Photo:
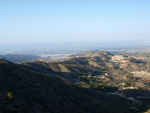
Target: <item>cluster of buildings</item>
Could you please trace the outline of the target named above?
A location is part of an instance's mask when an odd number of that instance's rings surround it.
[[[120,55],[114,55],[116,56],[112,56],[111,61],[120,61],[124,59],[124,57]]]
[[[111,61],[115,62],[119,62],[125,64],[123,63],[128,63],[130,59],[130,57],[124,57],[124,55],[116,55],[111,57]],[[121,65],[121,67],[124,67],[126,65]]]

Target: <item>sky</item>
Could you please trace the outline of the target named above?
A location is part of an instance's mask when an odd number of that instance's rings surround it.
[[[68,42],[114,42],[135,41],[137,40],[141,42],[150,42],[150,0],[0,0],[0,44],[10,44],[33,43],[57,42],[59,43]]]

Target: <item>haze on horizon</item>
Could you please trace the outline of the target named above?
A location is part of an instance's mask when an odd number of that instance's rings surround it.
[[[141,42],[150,42],[150,31],[149,33],[150,25],[150,6],[149,8],[150,0],[106,0],[108,1],[100,0],[93,0],[95,1],[87,0],[43,0],[8,0],[4,0],[0,2],[0,40],[1,38],[0,44],[10,44],[33,43],[58,42],[86,42],[84,41],[91,42],[124,42],[124,41],[128,42],[137,40]]]

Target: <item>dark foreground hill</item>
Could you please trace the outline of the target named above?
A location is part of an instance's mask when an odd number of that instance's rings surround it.
[[[23,68],[18,65],[12,63],[2,59],[0,59],[0,112],[5,113],[13,112],[14,113],[69,113],[129,113],[131,112],[129,108],[132,106],[132,103],[126,99],[114,95],[110,95],[104,92],[97,91],[93,90],[80,88],[76,86],[69,84],[64,83],[63,81],[52,74],[44,74],[26,69]]]

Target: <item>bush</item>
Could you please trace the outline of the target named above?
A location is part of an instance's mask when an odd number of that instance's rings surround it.
[[[8,92],[10,93],[7,93],[7,95],[9,99],[13,99],[14,97],[13,93],[12,92]]]

